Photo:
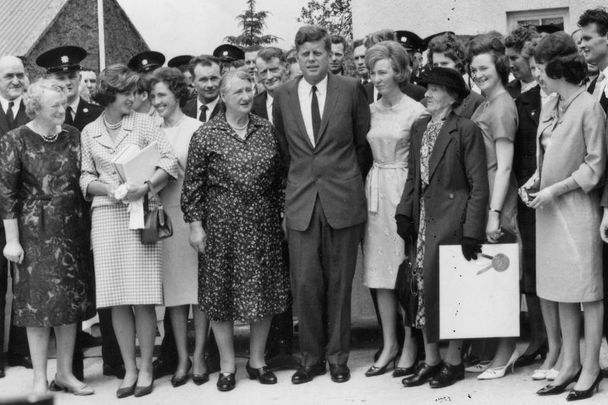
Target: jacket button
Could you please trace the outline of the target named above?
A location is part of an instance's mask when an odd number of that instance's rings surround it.
[[[452,193],[449,194],[449,199],[454,199],[454,194]]]

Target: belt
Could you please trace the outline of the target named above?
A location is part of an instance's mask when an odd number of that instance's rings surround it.
[[[407,162],[402,162],[384,163],[374,162],[372,168],[370,172],[370,195],[368,196],[369,206],[369,211],[372,213],[377,213],[378,209],[379,201],[379,195],[380,193],[378,184],[380,179],[378,178],[380,170],[387,169],[407,169]]]

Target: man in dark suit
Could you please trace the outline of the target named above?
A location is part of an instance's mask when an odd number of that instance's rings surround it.
[[[219,59],[212,56],[202,55],[191,59],[189,70],[192,76],[194,88],[196,89],[197,97],[189,100],[184,106],[183,111],[188,116],[199,119],[202,122],[206,122],[223,110],[223,104],[220,99],[219,94],[219,87],[221,76],[221,68]]]
[[[363,180],[371,165],[371,153],[366,137],[370,123],[370,112],[365,91],[358,80],[329,74],[328,70],[331,47],[329,36],[323,27],[304,26],[296,33],[295,44],[303,77],[289,82],[275,91],[273,107],[273,120],[277,133],[277,138],[289,172],[285,194],[285,217],[288,234],[292,288],[299,315],[299,339],[302,356],[301,366],[292,377],[293,384],[305,383],[326,372],[326,359],[330,364],[331,379],[335,382],[349,381],[350,371],[347,365],[350,347],[350,306],[352,282],[355,270],[357,252],[367,215]]]
[[[9,131],[27,123],[31,119],[26,115],[22,97],[25,87],[26,76],[23,63],[19,58],[12,56],[2,56],[0,62],[0,137],[5,135]],[[26,329],[22,327],[10,326],[7,358],[9,366],[23,366],[27,368],[32,368],[27,338]],[[5,330],[5,300],[8,287],[8,267],[7,262],[3,256],[0,260],[0,355],[3,351]],[[4,249],[6,243],[4,227],[0,220],[0,248]],[[0,378],[5,376],[4,365],[2,356],[0,356]]]

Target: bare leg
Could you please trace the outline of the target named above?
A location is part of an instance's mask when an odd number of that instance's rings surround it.
[[[376,289],[377,296],[378,310],[381,318],[383,342],[383,349],[373,366],[379,367],[383,367],[393,359],[397,354],[399,350],[397,339],[396,329],[397,303],[394,290],[382,289]]]
[[[208,334],[209,322],[205,313],[201,311],[197,305],[192,305],[192,310],[194,319],[195,335],[195,344],[193,356],[193,374],[201,375],[207,372],[207,367],[204,358],[204,352]]]
[[[26,330],[33,368],[33,382],[32,391],[36,394],[43,394],[47,392],[47,365],[48,345],[50,328],[42,327],[27,327]]]
[[[490,363],[490,368],[502,367],[506,365],[510,359],[514,352],[516,347],[516,339],[511,337],[507,338],[500,338],[498,344],[496,352],[491,364]]]
[[[545,326],[548,345],[548,351],[546,359],[540,367],[540,369],[547,370],[555,367],[558,360],[562,345],[559,324],[559,317],[558,304],[555,302],[542,299],[539,299],[542,312],[542,316]]]
[[[600,350],[603,328],[603,314],[604,308],[603,301],[598,301],[583,303],[584,313],[585,350],[581,375],[574,387],[577,390],[585,390],[589,389],[600,371],[599,360]]]
[[[56,339],[57,353],[57,377],[60,381],[63,384],[74,387],[78,387],[83,384],[73,374],[72,365],[76,335],[76,323],[54,327]]]
[[[135,353],[135,323],[132,306],[116,306],[112,308],[112,322],[117,340],[121,353],[125,368],[125,376],[119,388],[131,387],[136,383],[138,375]]]
[[[140,367],[137,380],[137,385],[141,387],[149,386],[152,382],[153,378],[153,368],[152,363],[156,329],[156,314],[154,305],[139,305],[134,306],[135,314],[135,323],[140,349],[141,358],[140,359]]]
[[[403,347],[401,356],[398,363],[398,367],[403,368],[408,368],[414,365],[417,359],[418,344],[412,333],[412,328],[408,326],[404,326],[405,333]]]
[[[181,378],[188,373],[188,364],[187,335],[187,321],[189,306],[187,305],[178,306],[168,307],[169,314],[176,344],[178,357],[178,364],[175,373],[176,377]]]
[[[266,343],[272,320],[272,316],[271,316],[250,324],[251,335],[250,338],[250,358],[249,363],[252,368],[260,368],[266,365],[264,358]]]
[[[563,340],[562,359],[562,365],[558,376],[553,383],[553,385],[560,385],[574,376],[580,368],[580,325],[581,321],[580,306],[578,303],[563,303],[559,302],[559,312],[560,326]]]
[[[233,373],[236,371],[234,347],[233,340],[233,321],[211,321],[211,327],[215,336],[220,356],[220,371],[223,373]]]

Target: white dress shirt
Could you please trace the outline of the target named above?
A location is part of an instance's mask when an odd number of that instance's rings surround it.
[[[207,107],[206,116],[205,122],[209,121],[210,118],[212,113],[216,106],[219,101],[219,96],[212,101],[212,102],[205,104],[200,101],[201,100],[197,98],[197,108],[196,117],[198,120],[201,111],[201,107],[204,105],[208,106]]]
[[[530,90],[536,86],[537,84],[536,80],[533,80],[527,83],[520,81],[521,87],[521,93],[524,93]]]
[[[608,85],[608,80],[606,79],[608,76],[608,67],[607,67],[599,73],[598,79],[595,86],[593,93],[594,98],[599,102],[602,96],[602,94],[606,91],[607,83]]]
[[[273,118],[272,114],[273,100],[274,100],[272,96],[267,92],[266,103],[266,107],[268,119],[273,125]]]
[[[312,98],[312,85],[303,78],[299,81],[298,88],[298,96],[302,115],[308,136],[313,146],[316,146],[315,142],[313,128],[311,108]],[[324,109],[327,92],[327,74],[320,82],[316,84],[317,92],[317,99],[320,111],[320,117],[322,118]]]
[[[14,103],[12,107],[13,114],[13,118],[16,118],[20,107],[22,96],[20,96],[11,101]],[[8,112],[9,105],[10,101],[1,96],[0,97],[0,104],[5,114],[9,113]]]

